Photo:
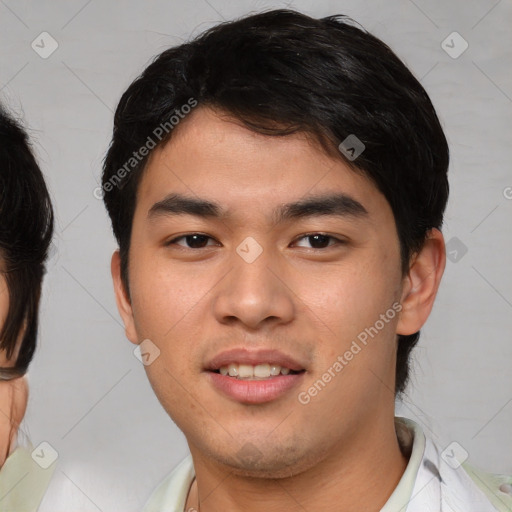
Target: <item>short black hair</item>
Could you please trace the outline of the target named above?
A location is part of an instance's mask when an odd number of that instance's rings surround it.
[[[38,328],[38,312],[46,260],[53,233],[54,216],[50,198],[43,176],[31,149],[28,137],[21,124],[6,112],[0,104],[0,259],[9,297],[9,307],[4,325],[0,327],[0,349],[5,351],[7,359],[11,359],[17,347],[17,343],[21,335],[21,344],[13,367],[0,368],[0,380],[10,379],[23,375],[27,370],[35,351]]]
[[[358,26],[349,18],[339,15],[316,19],[292,10],[272,10],[215,26],[190,42],[168,49],[159,55],[125,91],[115,112],[113,137],[105,159],[102,180],[103,196],[120,249],[122,280],[129,296],[128,255],[137,190],[147,159],[138,154],[139,148],[148,148],[158,133],[157,144],[165,143],[172,135],[173,118],[178,119],[192,100],[198,105],[208,106],[231,115],[256,132],[278,136],[299,132],[310,134],[320,142],[327,152],[336,154],[355,170],[369,177],[386,198],[392,209],[400,242],[402,269],[406,273],[411,258],[423,245],[430,229],[441,227],[449,189],[447,176],[449,153],[447,142],[435,110],[425,90],[405,65],[385,43]],[[398,336],[395,394],[403,393],[408,380],[410,352],[419,339],[419,333]],[[364,144],[364,151],[354,160],[338,148],[351,135]]]

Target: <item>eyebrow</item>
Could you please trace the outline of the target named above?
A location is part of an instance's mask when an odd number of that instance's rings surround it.
[[[360,202],[348,195],[340,193],[311,196],[291,203],[280,205],[272,211],[272,221],[277,224],[296,219],[317,216],[331,216],[361,218],[368,215],[368,211]],[[220,204],[204,199],[187,196],[177,193],[173,193],[153,205],[148,212],[149,219],[179,215],[190,215],[202,218],[227,218],[227,212]]]

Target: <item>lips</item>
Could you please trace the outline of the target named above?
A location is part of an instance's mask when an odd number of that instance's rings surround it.
[[[304,379],[305,366],[293,357],[276,350],[264,350],[252,351],[245,349],[234,349],[217,355],[208,362],[205,369],[209,381],[213,387],[225,396],[237,402],[244,404],[261,404],[273,401],[285,396]]]

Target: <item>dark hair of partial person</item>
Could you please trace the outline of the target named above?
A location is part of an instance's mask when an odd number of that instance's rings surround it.
[[[413,256],[421,249],[430,229],[441,227],[449,190],[447,176],[449,153],[447,142],[435,110],[425,90],[405,65],[385,43],[356,25],[349,17],[338,15],[317,19],[289,10],[273,10],[217,25],[191,41],[161,52],[124,93],[115,111],[113,135],[104,163],[102,182],[104,187],[139,148],[145,145],[148,136],[192,98],[201,106],[207,106],[228,114],[253,131],[276,137],[303,131],[318,141],[327,152],[344,160],[355,171],[367,176],[386,198],[392,209],[400,242],[402,269],[405,274]],[[128,256],[137,189],[147,160],[146,156],[119,184],[103,195],[120,251],[122,279],[129,297]],[[395,395],[402,395],[408,381],[410,352],[420,338],[418,333],[398,336]],[[352,133],[365,144],[365,150],[354,162],[346,158],[337,147]],[[166,143],[173,134],[171,129],[159,144]]]
[[[1,271],[5,276],[9,298],[9,306],[5,322],[0,331],[0,349],[5,351],[7,359],[11,359],[20,342],[18,354],[12,367],[0,369],[0,380],[10,379],[23,375],[27,370],[35,351],[38,328],[38,315],[42,283],[45,272],[45,263],[52,237],[54,217],[49,194],[42,174],[32,152],[27,134],[18,122],[0,106],[0,257]]]

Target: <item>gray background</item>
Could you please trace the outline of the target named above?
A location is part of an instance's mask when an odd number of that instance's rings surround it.
[[[45,284],[39,350],[30,371],[31,396],[24,427],[35,446],[46,440],[59,452],[58,466],[42,511],[138,511],[154,487],[187,453],[184,437],[161,409],[147,382],[142,366],[133,354],[133,345],[126,340],[114,302],[109,266],[111,253],[116,247],[102,202],[93,197],[111,132],[112,112],[121,94],[155,54],[183,41],[220,21],[271,7],[285,6],[285,2],[208,0],[147,2],[83,0],[47,2],[0,0],[0,97],[25,118],[55,203],[58,224],[54,250]],[[404,403],[398,406],[398,413],[418,420],[443,447],[456,439],[469,453],[471,462],[493,472],[512,472],[512,323],[511,220],[512,203],[511,144],[512,78],[511,71],[511,1],[295,1],[288,5],[318,17],[336,13],[348,14],[391,46],[420,79],[436,106],[451,146],[450,197],[444,233],[454,260],[448,262],[438,299],[415,354],[414,375]],[[470,44],[467,50],[455,60],[444,51],[440,43],[455,30]],[[60,46],[45,60],[30,45],[45,30]]]

